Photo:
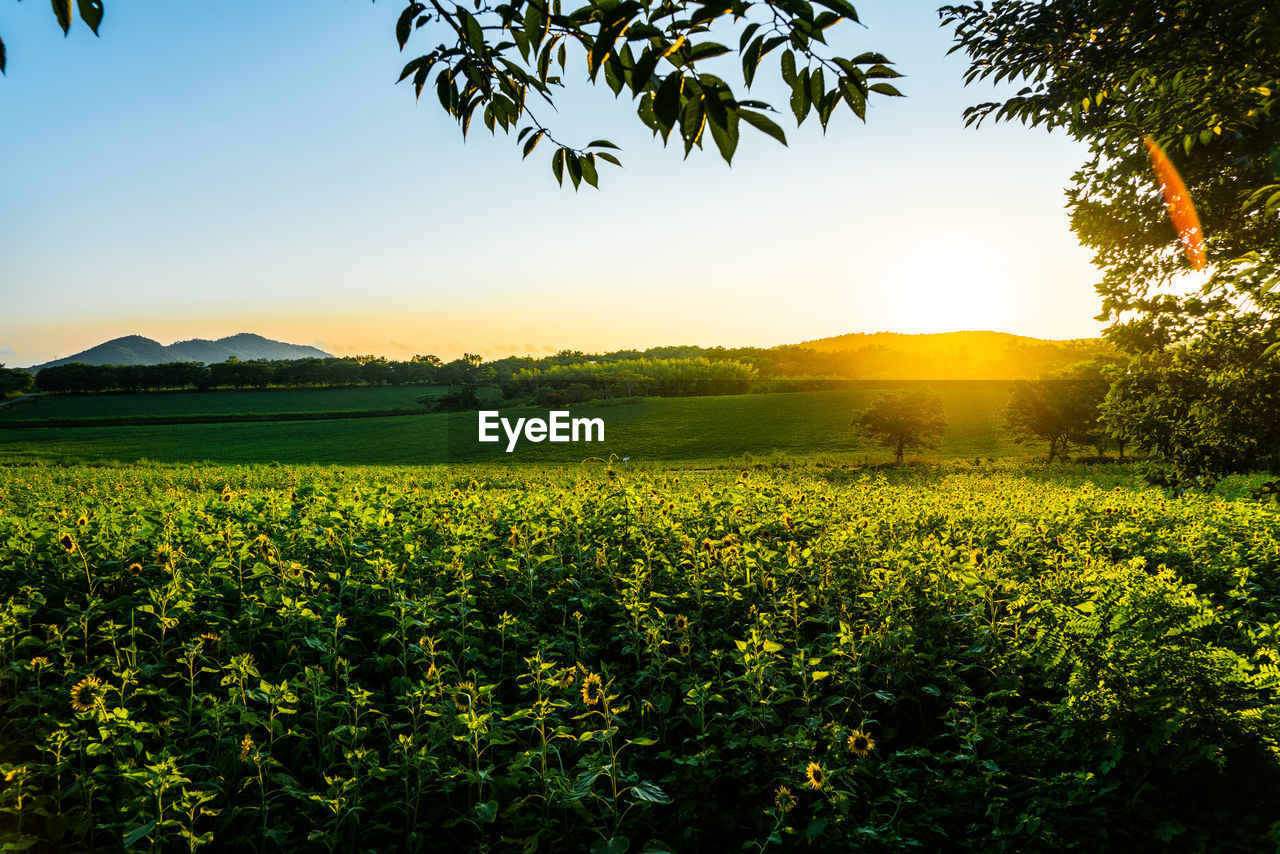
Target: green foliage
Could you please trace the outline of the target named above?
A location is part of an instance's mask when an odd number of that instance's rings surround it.
[[[1135,437],[1138,445],[1153,455],[1152,480],[1174,488],[1210,488],[1226,474],[1260,470],[1280,471],[1280,358],[1266,351],[1266,341],[1259,336],[1224,329],[1176,348],[1136,357],[1117,378],[1105,403],[1105,419],[1114,432]]]
[[[947,425],[941,398],[937,393],[927,389],[913,389],[879,395],[867,409],[855,413],[852,423],[880,445],[894,449],[896,463],[902,463],[906,449],[938,448]]]
[[[514,131],[526,159],[544,139],[554,147],[550,164],[557,181],[598,187],[600,164],[621,165],[612,142],[597,139],[575,148],[556,139],[531,108],[539,100],[554,110],[556,94],[570,65],[584,65],[591,84],[603,81],[618,98],[625,92],[635,103],[639,119],[666,143],[674,131],[688,153],[704,146],[708,133],[725,162],[733,161],[742,122],[786,145],[785,131],[767,114],[775,111],[769,103],[740,97],[726,80],[706,69],[727,64],[718,58],[736,54],[744,88],[749,89],[769,54],[780,56],[779,73],[791,89],[790,106],[798,125],[812,112],[824,128],[842,103],[863,121],[870,95],[901,96],[888,80],[901,76],[884,56],[870,51],[848,58],[829,52],[825,32],[842,23],[860,24],[857,12],[849,0],[818,0],[817,6],[793,0],[755,0],[661,3],[636,0],[594,0],[576,9],[563,7],[560,0],[513,0],[495,5],[477,0],[473,7],[433,0],[406,3],[394,30],[402,52],[418,30],[441,40],[429,51],[406,62],[398,80],[409,80],[418,98],[430,86],[443,109],[458,122],[465,137],[477,112],[490,133]],[[77,0],[81,17],[96,35],[103,16],[100,0]],[[56,18],[65,34],[72,24],[72,0],[52,0]],[[712,39],[735,35],[736,49]],[[4,45],[0,41],[0,72],[4,72]]]
[[[1047,459],[1051,462],[1057,457],[1067,459],[1070,443],[1100,446],[1104,440],[1103,428],[1100,423],[1101,407],[1110,387],[1110,376],[1119,366],[1121,360],[1098,359],[1044,375],[1038,381],[1018,381],[1013,384],[1006,412],[1006,425],[1017,441],[1044,441],[1048,443]],[[1126,436],[1128,431],[1117,431]]]
[[[597,469],[24,468],[0,469],[0,556],[7,575],[0,602],[1,843],[78,850],[706,850],[1147,850],[1158,843],[1184,850],[1255,850],[1276,845],[1280,592],[1271,571],[1280,548],[1280,521],[1271,507],[1057,479],[963,469],[892,478],[823,469],[669,474]],[[876,742],[864,752],[851,749],[855,731]]]
[[[0,362],[0,400],[11,394],[27,392],[34,386],[34,377],[26,371],[5,368]]]
[[[1120,0],[1011,0],[944,7],[942,13],[971,59],[967,80],[1021,80],[1029,84],[1010,100],[971,107],[967,119],[1019,120],[1028,124],[1061,127],[1090,146],[1092,159],[1076,176],[1068,194],[1073,228],[1101,271],[1102,320],[1111,320],[1107,337],[1140,359],[1135,368],[1141,378],[1125,383],[1125,401],[1114,408],[1139,444],[1172,452],[1163,476],[1209,481],[1261,459],[1257,452],[1234,456],[1245,445],[1267,445],[1269,434],[1250,437],[1239,432],[1280,420],[1280,402],[1268,396],[1251,403],[1230,402],[1231,417],[1221,415],[1219,391],[1248,389],[1245,373],[1271,370],[1254,359],[1275,344],[1280,334],[1280,129],[1280,16],[1266,0],[1227,4],[1179,0],[1167,2]],[[1209,266],[1205,275],[1189,276],[1188,265],[1141,141],[1149,136],[1163,146],[1179,170],[1198,213]],[[1153,379],[1155,366],[1197,363],[1218,373],[1199,381],[1175,368],[1166,381]],[[1250,358],[1233,364],[1222,360],[1228,353]],[[1173,352],[1189,344],[1199,355]],[[1171,393],[1169,401],[1141,394]],[[1198,387],[1206,397],[1189,397]]]
[[[672,396],[738,394],[750,391],[757,377],[757,370],[750,365],[727,359],[712,360],[700,357],[681,359],[630,359],[586,362],[554,365],[544,368],[525,368],[516,373],[503,385],[512,396],[528,394],[545,387],[561,388],[581,384],[601,397],[646,395]]]
[[[525,158],[544,140],[554,146],[550,163],[557,181],[597,186],[600,163],[619,165],[614,144],[602,139],[575,148],[558,141],[531,110],[536,98],[554,107],[555,93],[570,65],[584,64],[592,84],[602,79],[618,98],[625,93],[635,103],[639,119],[666,143],[674,131],[688,155],[694,147],[703,148],[708,133],[725,161],[733,160],[743,122],[785,144],[785,133],[768,114],[774,109],[765,102],[741,98],[726,80],[706,69],[724,67],[728,55],[737,54],[744,86],[749,89],[766,57],[777,52],[782,79],[791,87],[790,106],[799,125],[813,111],[824,128],[841,103],[863,120],[870,94],[900,95],[886,80],[900,76],[882,55],[866,52],[855,57],[827,56],[825,31],[843,22],[859,23],[855,7],[846,0],[820,0],[818,6],[781,0],[754,2],[653,2],[597,0],[575,9],[562,7],[560,0],[513,0],[495,5],[477,4],[473,13],[455,4],[409,2],[397,25],[397,40],[403,50],[416,30],[425,27],[444,38],[432,50],[407,62],[399,79],[411,81],[418,97],[431,85],[443,109],[457,120],[465,136],[476,113],[491,132],[515,130]],[[737,35],[737,49],[715,40]]]

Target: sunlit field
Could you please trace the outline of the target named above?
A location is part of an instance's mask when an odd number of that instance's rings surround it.
[[[595,464],[554,467],[329,468],[282,466],[0,467],[0,667],[4,840],[31,850],[620,851],[793,850],[1248,850],[1277,837],[1277,640],[1280,519],[1274,507],[1217,497],[1165,498],[1119,467],[1026,467],[1005,463],[881,471],[831,466],[671,471]]]
[[[377,464],[415,464],[500,458],[505,462],[574,462],[612,454],[637,460],[720,460],[744,454],[834,455],[857,461],[882,461],[892,457],[853,428],[849,421],[856,410],[867,405],[885,389],[872,386],[852,390],[678,398],[651,398],[574,406],[573,415],[605,419],[605,442],[593,444],[523,445],[508,457],[499,447],[476,444],[476,412],[351,419],[44,428],[20,427],[0,429],[0,460],[123,460]],[[963,458],[1043,454],[1043,447],[1017,445],[1002,426],[1009,387],[1004,383],[962,383],[938,387],[949,423],[939,448],[920,455],[926,458]],[[401,389],[358,389],[327,392],[267,392],[263,395],[328,394],[335,405],[354,410],[335,396],[362,391],[405,391]],[[121,402],[150,395],[112,395]],[[213,392],[233,400],[243,393]]]

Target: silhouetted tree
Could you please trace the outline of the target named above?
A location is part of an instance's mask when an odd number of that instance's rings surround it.
[[[946,428],[946,421],[940,396],[923,388],[882,394],[875,399],[870,407],[855,414],[851,425],[859,429],[881,445],[894,449],[896,463],[903,463],[905,450],[937,447]]]

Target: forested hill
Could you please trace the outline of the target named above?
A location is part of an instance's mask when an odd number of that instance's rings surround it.
[[[1033,378],[1042,372],[1054,370],[1100,354],[1113,352],[1112,346],[1102,338],[1049,340],[990,331],[960,331],[928,334],[909,334],[886,332],[868,334],[858,333],[814,340],[773,349],[784,363],[789,355],[799,362],[822,362],[826,373],[858,379],[908,380],[914,379],[995,380]]]
[[[258,360],[290,360],[306,358],[325,358],[331,355],[314,347],[275,341],[252,333],[241,333],[215,340],[197,339],[176,342],[167,346],[146,337],[134,335],[117,338],[64,358],[31,367],[29,371],[36,372],[43,368],[72,363],[82,363],[92,365],[152,365],[180,362],[221,363],[234,356],[241,361]]]

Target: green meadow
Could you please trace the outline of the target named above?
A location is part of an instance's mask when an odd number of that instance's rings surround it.
[[[637,461],[716,460],[750,455],[834,456],[851,461],[884,461],[889,453],[858,436],[849,424],[854,411],[869,404],[884,389],[870,386],[838,391],[680,398],[649,398],[572,406],[573,417],[601,417],[606,425],[604,443],[520,445],[509,455],[499,446],[477,444],[477,415],[471,412],[351,419],[47,428],[17,427],[0,430],[0,460],[122,460],[375,464],[427,464],[453,461],[572,462],[614,454]],[[276,406],[331,406],[340,412],[395,404],[392,392],[410,401],[424,390],[404,389],[113,395],[55,398],[23,405],[29,414],[48,406],[49,417],[70,418],[121,414],[145,406],[151,415],[170,415],[164,404],[184,405],[192,415],[219,407],[225,416],[239,400],[246,412],[263,413],[272,394],[282,397]],[[924,458],[956,458],[1024,456],[1043,452],[1037,447],[1016,445],[1003,428],[1003,409],[1009,391],[1004,383],[938,384],[949,425],[940,447]],[[508,419],[538,414],[540,409],[503,410]]]
[[[0,422],[35,422],[52,420],[191,416],[263,415],[341,412],[418,408],[417,398],[440,390],[434,387],[412,386],[386,386],[330,389],[290,389],[190,391],[69,395],[40,395],[0,408]]]

